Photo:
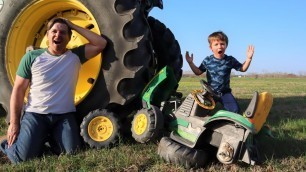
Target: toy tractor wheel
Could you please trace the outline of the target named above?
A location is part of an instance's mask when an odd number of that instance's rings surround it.
[[[145,143],[149,141],[153,141],[157,139],[160,136],[162,127],[163,128],[164,123],[162,114],[160,110],[155,106],[151,105],[152,109],[148,109],[144,108],[138,111],[134,116],[132,123],[131,132],[132,130],[132,136],[136,141],[141,143]]]
[[[81,135],[83,138],[85,142],[89,144],[91,148],[97,148],[99,149],[103,147],[108,147],[115,144],[118,140],[119,136],[119,132],[120,126],[116,117],[114,113],[110,112],[105,109],[101,110],[96,110],[89,113],[83,120],[80,127],[81,129]]]
[[[158,153],[162,159],[163,159],[167,162],[183,166],[188,169],[193,168],[199,168],[204,166],[208,161],[208,159],[209,155],[207,151],[203,150],[193,149],[181,144],[176,142],[170,138],[168,137],[163,137],[160,141],[159,145],[158,146]]]

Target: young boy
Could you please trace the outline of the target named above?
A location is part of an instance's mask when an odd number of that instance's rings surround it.
[[[250,65],[254,52],[254,47],[251,45],[248,46],[247,52],[247,56],[246,61],[242,64],[233,57],[225,54],[225,51],[228,45],[228,38],[223,32],[220,31],[210,34],[208,38],[209,46],[213,53],[213,55],[208,56],[204,59],[198,68],[193,62],[193,53],[190,57],[188,50],[186,53],[186,60],[192,70],[196,75],[200,75],[205,72],[207,77],[208,84],[212,87],[213,91],[221,97],[219,100],[226,110],[237,113],[239,113],[240,109],[236,100],[231,92],[230,83],[230,79],[231,69],[235,69],[235,70],[243,72],[247,71],[247,70]]]

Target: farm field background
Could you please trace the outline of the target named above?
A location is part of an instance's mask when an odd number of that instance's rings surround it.
[[[285,78],[243,77],[242,78],[234,77],[231,81],[231,85],[234,95],[237,99],[242,111],[246,108],[255,91],[262,92],[266,91],[272,93],[274,100],[267,122],[272,131],[274,138],[269,137],[264,135],[260,136],[260,149],[262,157],[264,161],[261,165],[250,166],[240,163],[229,165],[220,164],[215,157],[211,157],[211,161],[203,168],[199,171],[291,171],[306,171],[306,78]],[[161,160],[157,154],[157,143],[139,144],[129,137],[122,137],[116,147],[99,150],[88,148],[79,152],[75,155],[63,155],[57,156],[49,154],[44,155],[42,159],[35,159],[18,165],[0,164],[0,171],[185,171],[183,167],[169,164]],[[200,82],[201,77],[183,77],[180,82],[178,90],[185,96],[194,89],[201,89]],[[0,134],[5,135],[7,127],[5,123],[5,116],[0,115]]]

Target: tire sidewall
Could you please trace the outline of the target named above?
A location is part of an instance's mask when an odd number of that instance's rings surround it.
[[[208,152],[204,150],[193,149],[181,144],[176,142],[170,138],[168,137],[163,137],[160,141],[158,147],[158,153],[165,161],[179,165],[181,165],[188,169],[193,168],[199,168],[204,167],[206,163],[207,164],[209,156]]]
[[[22,10],[24,8],[32,1],[30,0],[21,0],[17,2],[13,0],[6,0],[3,5],[2,9],[0,12],[0,81],[1,85],[0,92],[0,104],[2,104],[3,108],[6,112],[7,116],[6,120],[7,124],[9,122],[9,118],[10,110],[9,112],[10,102],[9,102],[12,89],[12,85],[10,81],[9,81],[7,69],[6,64],[8,63],[6,55],[6,46],[8,39],[9,33],[12,28],[13,27],[11,27],[14,22],[14,21]]]

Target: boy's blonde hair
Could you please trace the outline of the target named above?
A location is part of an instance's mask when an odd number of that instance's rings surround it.
[[[214,32],[208,36],[208,41],[210,45],[211,45],[213,41],[218,40],[227,42],[226,43],[226,47],[228,44],[228,38],[226,34],[225,34],[221,31],[216,31],[218,32]]]

